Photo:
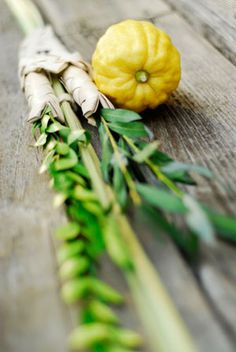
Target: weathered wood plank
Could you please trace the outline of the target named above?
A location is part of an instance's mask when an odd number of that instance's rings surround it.
[[[48,177],[37,174],[43,156],[31,146],[34,142],[31,132],[31,126],[26,123],[26,105],[18,83],[17,65],[18,47],[23,38],[15,21],[2,0],[0,0],[1,11],[0,16],[0,44],[4,51],[4,55],[0,59],[0,123],[1,127],[0,136],[1,163],[0,174],[0,274],[0,350],[6,352],[24,352],[28,351],[43,352],[55,351],[62,352],[67,351],[67,338],[69,333],[78,320],[78,309],[74,306],[70,312],[60,299],[60,285],[57,275],[57,264],[55,258],[55,246],[59,244],[50,239],[54,229],[65,220],[65,215],[62,209],[60,211],[52,208],[53,192],[48,189]],[[100,269],[101,275],[124,295],[127,304],[116,310],[124,325],[130,327],[143,334],[132,304],[126,284],[120,273],[105,257],[101,262]]]
[[[59,284],[57,280],[53,246],[50,237],[53,228],[63,220],[63,213],[51,208],[53,193],[48,190],[48,179],[37,174],[41,156],[29,145],[33,143],[31,136],[31,127],[25,123],[26,112],[23,97],[20,92],[17,76],[17,51],[19,42],[22,38],[16,23],[1,0],[0,5],[1,10],[0,15],[1,30],[0,39],[1,50],[0,61],[0,146],[1,154],[0,177],[0,299],[0,350],[6,352],[24,352],[28,351],[43,352],[50,352],[54,350],[62,352],[66,351],[66,337],[72,326],[72,322],[69,312],[61,302],[59,295]]]
[[[177,158],[181,160],[187,160],[208,166],[215,174],[217,179],[214,183],[202,182],[198,188],[201,199],[219,207],[223,211],[228,211],[235,215],[236,188],[235,190],[236,175],[235,171],[236,165],[235,157],[236,137],[236,128],[235,115],[236,111],[235,88],[236,69],[233,65],[213,48],[206,40],[202,38],[183,20],[179,16],[169,15],[153,22],[165,29],[171,36],[174,42],[179,49],[182,57],[182,78],[180,86],[166,106],[161,107],[147,116],[150,122],[150,126],[154,129],[164,148]]]
[[[236,65],[236,0],[200,0],[196,1],[192,0],[166,0],[173,8],[177,10],[204,36],[229,59]]]
[[[233,182],[227,174],[228,171],[221,170],[220,164],[222,160],[227,170],[233,170],[233,158],[226,160],[231,153],[230,146],[233,142],[233,112],[236,106],[228,107],[227,102],[227,93],[220,99],[221,89],[232,95],[233,80],[229,72],[233,67],[206,42],[192,32],[185,22],[178,17],[173,16],[159,17],[155,22],[164,27],[173,37],[183,55],[184,67],[183,83],[179,91],[166,107],[162,107],[152,113],[152,117],[147,117],[147,121],[163,144],[163,148],[181,160],[197,162],[210,166],[216,173],[232,190]],[[232,336],[225,326],[221,326],[221,321],[214,321],[215,308],[211,311],[192,275],[188,270],[174,248],[170,243],[162,246],[154,242],[152,237],[147,235],[145,230],[142,240],[168,288],[180,311],[184,317],[197,341],[200,350],[205,351],[211,349],[215,351],[234,350],[227,338]],[[86,23],[79,10],[82,2],[70,0],[64,7],[60,3],[60,12],[67,13],[62,22],[49,13],[46,0],[38,0],[44,10],[68,46],[74,50],[79,49],[85,57],[89,58],[95,46],[96,41],[110,23],[110,18],[104,17],[102,23],[95,21],[91,24],[90,19]],[[201,183],[199,195],[215,204],[218,200],[218,207],[224,210],[233,209],[234,198],[221,186],[217,183],[212,186],[206,183]],[[107,4],[104,0],[96,10],[97,17],[103,12]],[[230,115],[226,122],[224,118],[224,112],[220,104],[222,100]],[[213,55],[215,65],[220,67],[215,75],[209,58]],[[221,82],[221,73],[225,74],[226,69],[227,82],[230,81],[230,87],[225,87],[225,82]],[[125,6],[121,2],[117,2],[117,7]],[[58,2],[54,2],[54,6],[59,10]],[[132,13],[126,12],[126,17],[131,17]],[[211,91],[211,79],[213,83],[213,90]],[[223,144],[227,134],[228,140]],[[199,77],[199,69],[203,71]],[[119,15],[114,21],[120,20]],[[194,44],[196,50],[191,50]],[[212,75],[208,78],[209,70]],[[216,113],[216,119],[212,119]],[[216,146],[220,141],[220,147]],[[223,286],[223,290],[227,290],[227,288]],[[71,7],[74,11],[70,12]]]
[[[101,28],[105,23],[108,25],[128,17],[133,18],[152,18],[166,13],[170,11],[169,6],[163,0],[147,0],[144,2],[141,0],[132,0],[119,2],[115,0],[97,0],[95,5],[94,0],[88,0],[84,2],[80,1],[69,1],[68,7],[63,0],[54,0],[50,1],[46,0],[35,0],[43,8],[47,8],[48,12],[48,18],[52,21],[60,22],[62,27],[66,22],[68,26],[73,25],[73,29],[76,29],[77,23],[80,27],[80,31],[84,24],[86,30],[88,24],[90,27]],[[78,24],[78,18],[81,18]]]
[[[169,12],[170,10],[167,4],[161,0],[147,0],[144,2],[141,0],[118,1],[114,0],[98,0],[95,5],[94,0],[80,1],[69,1],[67,6],[63,0],[55,0],[51,1],[45,0],[36,0],[36,3],[44,10],[46,9],[48,20],[53,23],[57,23],[57,30],[59,35],[66,41],[68,48],[75,50],[75,42],[73,38],[76,37],[77,40],[76,45],[80,47],[76,47],[86,59],[90,59],[94,46],[94,39],[92,42],[90,37],[98,39],[102,33],[105,24],[107,26],[126,18],[136,18],[140,19],[147,18],[152,18]]]
[[[236,175],[235,171],[236,129],[235,115],[236,111],[235,96],[236,68],[220,54],[214,48],[198,35],[178,15],[169,15],[154,22],[168,31],[182,54],[183,72],[182,82],[178,91],[166,107],[162,107],[153,114],[150,124],[156,132],[163,144],[163,148],[180,160],[191,161],[206,165],[215,173],[217,179],[214,183],[200,182],[197,193],[201,199],[214,207],[235,215],[236,193],[235,187]],[[235,341],[235,333],[236,319],[229,312],[234,311],[236,303],[236,287],[235,264],[235,248],[220,242],[213,248],[204,249],[204,255],[200,264],[198,272],[201,284],[218,318],[231,338]],[[154,121],[154,117],[158,115],[158,119]]]

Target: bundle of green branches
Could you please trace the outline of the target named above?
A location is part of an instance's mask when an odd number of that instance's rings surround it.
[[[56,206],[64,204],[68,217],[68,223],[56,230],[56,237],[63,242],[58,252],[59,273],[62,281],[62,298],[69,304],[81,301],[81,325],[70,335],[70,344],[73,349],[90,349],[94,351],[128,351],[140,346],[141,338],[134,332],[121,328],[117,317],[107,304],[121,304],[122,296],[112,288],[97,277],[97,266],[101,254],[106,250],[125,275],[138,310],[147,332],[152,351],[195,351],[194,346],[185,328],[152,265],[143,251],[124,213],[128,207],[143,213],[155,222],[157,230],[167,232],[188,256],[197,250],[200,240],[212,245],[216,233],[234,241],[236,237],[236,220],[216,213],[184,192],[178,187],[177,183],[195,184],[189,173],[196,172],[205,177],[212,178],[211,172],[203,167],[176,162],[158,149],[158,142],[152,140],[152,134],[143,123],[140,115],[131,111],[120,109],[100,109],[95,117],[99,133],[102,150],[101,162],[92,146],[89,132],[84,130],[69,101],[62,101],[61,106],[63,117],[62,122],[57,121],[51,109],[47,107],[33,126],[33,131],[38,134],[35,146],[44,148],[46,154],[39,172],[49,171],[53,186],[58,193],[55,199]],[[27,34],[43,24],[42,18],[31,2],[27,0],[19,1],[30,11],[20,8],[18,0],[7,0]],[[55,95],[59,97],[67,92],[60,82],[60,77],[48,75]],[[186,225],[186,232],[177,227],[170,217],[171,213],[182,216]]]
[[[125,348],[137,347],[141,341],[136,333],[118,328],[118,319],[104,303],[118,304],[122,302],[122,296],[96,277],[96,265],[99,261],[100,255],[105,249],[113,261],[118,265],[125,275],[141,318],[146,328],[153,351],[159,346],[160,350],[167,351],[175,350],[176,344],[188,351],[193,351],[191,342],[176,312],[151,264],[145,255],[117,200],[116,190],[103,181],[101,170],[105,165],[101,166],[96,154],[90,143],[90,135],[88,131],[84,130],[68,102],[62,102],[62,108],[67,126],[55,120],[49,109],[44,112],[41,120],[35,122],[33,126],[34,133],[39,132],[35,146],[44,148],[46,154],[39,172],[48,170],[52,178],[52,184],[58,193],[54,201],[55,205],[64,204],[68,215],[69,223],[59,228],[56,232],[56,237],[65,242],[58,252],[59,272],[62,282],[62,298],[66,303],[71,304],[79,300],[82,304],[82,325],[75,330],[70,337],[70,345],[74,348],[81,349],[90,347],[97,351],[121,351]],[[55,76],[51,82],[55,92],[59,97],[65,90]],[[175,340],[167,339],[171,325]],[[157,316],[161,320],[157,324]],[[158,326],[159,334],[155,333]]]
[[[92,182],[90,174],[91,166],[88,162],[90,154],[86,155],[89,144],[89,134],[78,125],[74,130],[56,121],[48,109],[39,122],[34,123],[33,129],[34,133],[40,132],[40,136],[35,144],[36,148],[42,146],[47,153],[40,169],[41,173],[48,170],[52,179],[51,184],[58,193],[54,202],[56,206],[65,202],[69,222],[56,230],[55,237],[64,243],[59,247],[57,255],[60,277],[63,283],[61,292],[63,300],[68,304],[73,304],[79,300],[81,304],[81,325],[70,335],[70,347],[78,349],[92,348],[96,351],[116,351],[130,349],[139,345],[141,341],[139,336],[135,333],[119,327],[119,320],[115,313],[109,308],[107,304],[119,304],[123,302],[122,296],[108,285],[98,279],[96,273],[96,264],[106,245],[112,257],[123,268],[129,271],[132,267],[131,258],[122,241],[118,236],[116,229],[116,221],[111,210],[111,203],[103,208],[96,193],[92,190]],[[55,88],[61,90],[59,82],[55,80]],[[86,158],[84,163],[82,157]],[[64,107],[69,108],[69,105]]]
[[[104,178],[108,183],[112,184],[121,208],[125,209],[130,203],[154,221],[158,229],[163,231],[170,235],[181,249],[189,258],[198,251],[201,240],[209,245],[213,245],[216,236],[232,241],[236,241],[236,223],[235,219],[218,213],[183,191],[177,184],[192,185],[197,185],[191,175],[195,173],[209,179],[215,178],[210,170],[202,166],[188,164],[176,161],[158,149],[159,145],[158,141],[153,140],[152,132],[141,121],[142,117],[135,112],[121,109],[102,109],[98,116],[97,121],[102,149],[102,160],[101,164]],[[183,225],[179,229],[168,217],[172,214],[176,214],[182,217],[185,223],[186,231],[183,231]]]

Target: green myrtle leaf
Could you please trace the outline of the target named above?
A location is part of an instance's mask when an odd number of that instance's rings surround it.
[[[186,207],[188,210],[185,216],[186,221],[191,230],[201,239],[205,242],[209,244],[213,244],[214,242],[215,236],[213,227],[207,214],[204,210],[204,208],[194,199],[190,196],[189,195],[185,194],[183,198],[183,202]]]
[[[78,160],[78,159],[77,155],[73,149],[70,149],[68,155],[68,157],[60,158],[60,159],[55,161],[54,166],[55,170],[59,171],[60,170],[64,170],[72,168],[77,164]]]
[[[67,142],[68,135],[70,134],[71,130],[69,127],[62,126],[64,127],[59,130],[59,135],[63,138],[64,142]]]
[[[32,127],[32,131],[34,137],[38,128],[39,129],[41,126],[41,122],[42,121],[38,120],[34,122],[33,121]]]
[[[55,139],[51,138],[50,138],[47,144],[46,149],[48,151],[50,151],[54,149],[57,143],[57,141]]]
[[[75,142],[78,141],[80,141],[82,136],[84,135],[86,131],[83,129],[78,130],[80,129],[76,130],[74,130],[69,133],[68,138],[68,144],[70,145]],[[84,140],[84,137],[83,138]]]
[[[66,260],[64,262],[61,266],[59,270],[59,275],[61,279],[61,280],[65,280],[72,279],[85,273],[89,269],[90,263],[89,259],[85,256],[80,255],[79,257],[74,256],[76,257],[69,258]]]
[[[123,302],[123,298],[120,293],[111,287],[111,286],[100,280],[95,278],[90,278],[90,285],[91,289],[94,294],[98,295],[98,297],[106,302],[112,303],[115,304],[120,304]]]
[[[39,137],[35,144],[33,145],[36,147],[42,146],[46,144],[47,140],[47,135],[46,133],[42,133]]]
[[[133,158],[135,161],[141,163],[150,158],[150,157],[156,150],[159,144],[159,142],[157,141],[153,141],[153,142],[148,144],[141,150],[134,155]]]
[[[73,167],[73,171],[77,173],[83,177],[85,178],[89,178],[89,175],[87,170],[83,164],[79,163]]]
[[[82,325],[73,330],[69,338],[69,344],[71,349],[76,350],[87,350],[100,343],[104,343],[108,341],[110,341],[110,333],[108,325],[107,325],[103,323],[95,322],[90,322],[92,323]]]
[[[68,145],[69,144],[58,142],[56,145],[56,152],[61,155],[65,155],[69,154],[70,149]]]
[[[49,167],[52,162],[53,162],[54,158],[55,151],[54,150],[50,150],[52,151],[49,151],[44,159],[40,168],[39,171],[40,174],[44,173]]]
[[[57,251],[57,259],[59,264],[61,264],[67,260],[71,258],[79,256],[84,250],[85,248],[85,242],[82,240],[74,240],[76,241],[71,241],[67,243],[64,243]]]
[[[92,201],[85,201],[87,202],[83,202],[83,204],[84,208],[97,217],[102,217],[103,215],[103,210],[100,204],[96,202]]]
[[[94,318],[95,316],[96,320],[106,323],[117,324],[119,320],[115,313],[105,304],[98,300],[93,300],[89,303],[88,308],[89,310],[93,316]]]
[[[80,232],[80,227],[78,223],[74,222],[69,222],[66,224],[61,226],[56,230],[55,235],[58,239],[63,240],[70,240],[76,238]]]
[[[84,209],[88,212],[87,213],[86,217],[88,218],[84,221],[86,222],[83,227],[83,235],[89,239],[89,245],[87,248],[87,252],[91,257],[96,258],[98,254],[100,254],[103,250],[104,252],[104,244],[103,235],[99,224],[97,221],[96,217],[92,214],[91,214],[90,210]],[[87,215],[89,214],[90,216]]]
[[[101,168],[105,181],[108,182],[109,180],[109,174],[111,166],[110,165],[113,153],[113,152],[108,135],[106,134],[104,126],[101,124],[100,123],[99,129],[99,133],[102,146],[102,155]]]
[[[105,219],[105,222],[103,232],[104,239],[106,248],[108,253],[113,261],[114,262],[120,267],[125,270],[128,269],[132,268],[132,262],[130,258],[130,254],[125,242],[124,241],[120,232],[120,230],[117,224],[116,218],[111,214]]]
[[[167,191],[163,189],[160,189],[154,186],[148,185],[146,184],[136,183],[137,190],[140,195],[147,203],[151,205],[170,212],[177,213],[184,213],[186,212],[186,208],[180,198],[174,194]]]
[[[101,111],[102,116],[103,116],[106,121],[115,123],[116,122],[126,123],[134,121],[141,120],[142,118],[139,114],[133,111],[124,109],[111,109],[103,108]]]
[[[236,241],[236,218],[231,217],[215,212],[212,210],[205,207],[204,208],[207,213],[210,220],[221,237],[227,239],[231,240]]]
[[[108,346],[106,350],[106,352],[134,352],[132,348],[132,350],[129,348],[125,347],[121,347],[120,344],[112,344],[112,346]],[[95,351],[98,352],[103,352],[102,348],[101,350]]]
[[[54,175],[54,179],[53,177],[54,183],[54,188],[59,191],[65,193],[63,192],[68,193],[67,191],[68,191],[73,187],[74,183],[74,181],[64,172],[59,172],[55,174]]]
[[[117,122],[112,123],[114,122],[108,124],[110,129],[117,133],[121,135],[124,135],[131,138],[146,137],[148,136],[148,133],[143,123],[141,122],[133,122],[127,123]]]
[[[76,186],[73,191],[73,195],[77,200],[86,201],[96,201],[97,199],[97,197],[95,193],[91,190],[86,189],[81,186]]]
[[[175,174],[181,172],[193,172],[198,173],[198,174],[208,178],[212,178],[213,176],[212,172],[208,169],[205,167],[197,165],[193,165],[179,162],[175,161],[173,161],[163,166],[162,167],[161,169],[165,174],[170,175]]]
[[[65,173],[69,178],[82,186],[86,187],[84,186],[86,186],[86,182],[85,181],[81,176],[76,173],[69,170],[70,171],[68,171]]]
[[[53,123],[48,127],[46,131],[49,133],[53,133],[65,128],[66,127],[62,125],[58,122],[55,122]]]
[[[63,285],[61,290],[61,294],[63,301],[67,304],[71,304],[75,303],[82,298],[88,295],[91,289],[91,282],[90,278],[86,277],[82,278],[75,278],[71,280],[70,280]]]
[[[54,208],[58,208],[59,207],[63,205],[61,204],[64,204],[68,197],[69,196],[65,193],[57,193],[54,197],[53,202],[53,206]]]
[[[139,335],[136,333],[130,330],[124,329],[117,329],[115,330],[112,326],[110,329],[111,333],[113,336],[114,341],[118,343],[127,348],[131,348],[132,349],[137,347],[141,345],[142,343],[142,341]]]
[[[47,128],[48,124],[50,120],[50,116],[47,114],[45,114],[42,119],[41,122],[41,132],[45,132]]]

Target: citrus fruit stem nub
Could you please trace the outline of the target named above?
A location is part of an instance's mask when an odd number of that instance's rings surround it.
[[[135,77],[138,83],[145,83],[147,82],[149,77],[149,73],[143,70],[139,70],[141,71],[137,71],[135,75]]]

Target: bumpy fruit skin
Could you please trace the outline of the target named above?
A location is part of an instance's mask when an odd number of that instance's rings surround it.
[[[99,40],[95,51],[92,58],[92,63],[95,82],[100,91],[109,97],[113,103],[119,107],[133,110],[137,112],[141,112],[147,108],[154,108],[166,101],[171,93],[176,89],[179,83],[181,75],[180,55],[167,34],[149,22],[132,20],[126,20],[111,26]]]

